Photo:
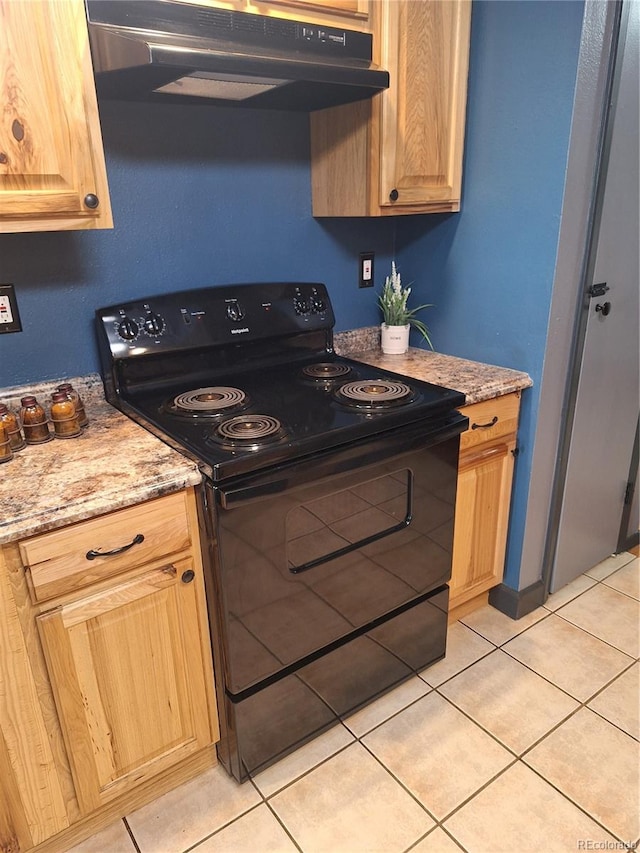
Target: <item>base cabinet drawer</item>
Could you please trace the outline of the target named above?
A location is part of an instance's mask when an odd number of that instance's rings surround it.
[[[187,510],[186,493],[180,492],[123,509],[86,521],[24,540],[19,544],[23,563],[27,568],[33,602],[40,602],[81,589],[167,555],[189,549],[192,543]]]

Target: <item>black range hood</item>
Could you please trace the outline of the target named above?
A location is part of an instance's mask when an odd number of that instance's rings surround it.
[[[98,96],[115,99],[187,102],[308,112],[368,98],[389,87],[389,75],[372,64],[372,36],[366,33],[255,14],[225,10],[171,0],[86,0],[91,48]]]

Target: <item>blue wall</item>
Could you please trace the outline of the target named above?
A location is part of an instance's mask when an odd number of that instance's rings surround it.
[[[436,304],[425,316],[437,350],[528,371],[536,384],[524,397],[505,583],[518,588],[519,566],[556,253],[583,8],[582,0],[495,2],[475,1],[473,12],[463,209],[460,215],[314,221],[311,217],[308,126],[306,116],[196,107],[103,103],[101,113],[116,229],[108,232],[0,236],[0,282],[15,282],[24,326],[23,334],[0,336],[0,386],[97,371],[92,325],[93,309],[127,298],[197,286],[279,278],[326,281],[336,308],[338,330],[380,322],[372,290],[357,290],[357,253],[376,250],[376,285],[380,284],[395,252],[404,283],[412,282],[417,300]]]
[[[535,385],[524,393],[505,583],[517,589],[525,517],[555,264],[583,10],[583,2],[543,2],[474,2],[462,214],[412,219],[398,225],[398,257],[406,279],[413,279],[419,300],[436,304],[427,317],[435,346],[441,352],[527,371]]]
[[[0,387],[98,371],[92,320],[95,308],[144,295],[226,283],[283,280],[322,281],[327,284],[336,310],[338,330],[380,322],[372,289],[357,289],[358,252],[375,250],[377,271],[388,269],[393,253],[394,222],[362,219],[315,221],[311,214],[308,119],[307,115],[191,106],[103,102],[100,109],[115,229],[108,231],[0,235],[0,282],[15,283],[24,332],[0,336]]]

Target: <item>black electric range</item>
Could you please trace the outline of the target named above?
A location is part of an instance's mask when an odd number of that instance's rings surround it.
[[[217,748],[220,762],[241,782],[445,655],[459,439],[468,422],[456,409],[465,402],[460,393],[335,355],[333,344],[334,313],[324,284],[295,282],[220,286],[160,295],[98,310],[97,328],[106,398],[143,426],[197,462],[204,476],[199,495],[200,529],[222,736]]]

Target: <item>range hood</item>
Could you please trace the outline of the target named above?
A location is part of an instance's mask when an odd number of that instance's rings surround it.
[[[372,64],[372,36],[366,33],[262,15],[226,10],[172,0],[86,0],[90,40],[98,96],[124,100],[144,100],[204,103],[308,112],[372,97],[389,86],[389,75]]]

